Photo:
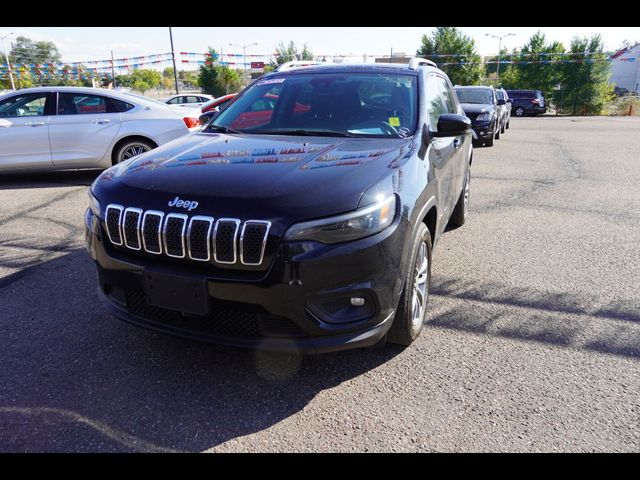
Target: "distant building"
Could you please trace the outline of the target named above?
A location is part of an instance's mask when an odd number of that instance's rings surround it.
[[[397,52],[399,53],[394,53],[390,56],[376,57],[375,59],[375,63],[389,63],[408,64],[413,56],[409,56],[404,52]]]
[[[640,93],[640,42],[634,46],[622,49],[615,53],[610,57],[611,63],[611,73],[610,82],[614,83],[619,89],[625,89],[630,92]]]

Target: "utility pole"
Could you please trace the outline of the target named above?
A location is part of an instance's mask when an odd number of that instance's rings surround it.
[[[176,67],[175,56],[173,41],[172,34],[172,27],[169,27],[170,38],[171,48],[172,57],[174,72],[176,94],[179,94],[178,85],[178,76]]]
[[[113,88],[117,87],[116,86],[115,68],[114,65],[114,57],[113,50],[111,50],[111,68],[112,72]]]
[[[5,59],[7,65],[12,89],[15,90],[15,85],[11,67],[5,45],[4,40],[6,38],[13,34],[13,32],[11,32],[1,37],[2,43]]]
[[[229,43],[229,46],[237,46],[243,49],[243,58],[244,70],[244,74],[245,86],[247,82],[247,73],[246,52],[246,48],[253,46],[258,45],[258,43],[247,44],[245,45],[241,45]]]
[[[486,33],[485,36],[488,36],[499,39],[498,57],[497,66],[497,70],[496,74],[497,74],[496,84],[500,85],[499,84],[499,71],[500,65],[501,47],[501,43],[502,39],[511,36],[515,36],[515,34],[513,33],[509,33],[505,35],[501,36],[499,36],[491,34]]]

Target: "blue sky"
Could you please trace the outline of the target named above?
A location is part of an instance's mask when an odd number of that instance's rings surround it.
[[[247,49],[247,54],[271,53],[279,42],[292,40],[300,46],[306,42],[315,54],[330,55],[338,54],[359,56],[363,54],[376,55],[388,54],[393,47],[394,52],[414,53],[420,44],[421,36],[432,31],[433,27],[215,27],[173,27],[175,51],[204,52],[208,45],[227,53],[242,53],[242,49],[229,43],[240,44],[259,43]],[[139,56],[170,51],[168,27],[37,27],[0,26],[0,36],[10,32],[37,40],[53,40],[58,46],[65,62],[97,60],[109,58],[112,49],[116,58]],[[539,29],[546,33],[548,40],[559,40],[567,46],[574,35],[588,35],[601,32],[607,50],[613,50],[620,46],[623,40],[640,41],[640,28],[624,27],[460,27],[462,31],[475,39],[478,52],[485,55],[497,52],[498,40],[485,36],[486,33],[498,35],[513,33],[517,35],[503,39],[503,45],[510,49],[523,44]],[[4,42],[16,39],[14,34]]]

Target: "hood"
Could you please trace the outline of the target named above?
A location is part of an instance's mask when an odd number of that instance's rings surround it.
[[[183,137],[107,170],[94,182],[93,191],[103,206],[112,203],[141,208],[196,215],[250,219],[268,219],[273,222],[287,224],[296,221],[347,212],[356,209],[363,194],[371,186],[392,175],[413,147],[413,139],[382,139],[256,135],[232,135],[209,133],[196,133]],[[167,204],[177,198],[184,201],[197,202],[198,207],[190,211]]]
[[[482,104],[460,103],[465,113],[472,113],[477,114],[486,112],[490,112],[494,111],[494,106],[490,104]]]

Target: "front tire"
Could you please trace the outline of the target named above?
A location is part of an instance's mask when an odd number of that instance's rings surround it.
[[[490,147],[492,147],[494,144],[494,137],[492,134],[491,138],[487,139],[485,142],[485,146]]]
[[[449,220],[449,225],[455,228],[462,226],[465,223],[468,216],[468,212],[470,197],[470,182],[471,178],[470,169],[472,167],[468,166],[467,173],[461,194]]]
[[[514,114],[518,117],[524,117],[526,114],[526,112],[524,108],[522,107],[516,107]]]
[[[504,128],[509,129],[510,125],[510,121],[507,121],[506,126],[506,127]]]
[[[410,257],[411,261],[405,279],[405,285],[394,320],[387,335],[387,342],[405,346],[410,345],[420,334],[423,328],[426,316],[426,309],[430,292],[431,278],[432,241],[430,232],[425,224],[420,222],[412,245]]]

